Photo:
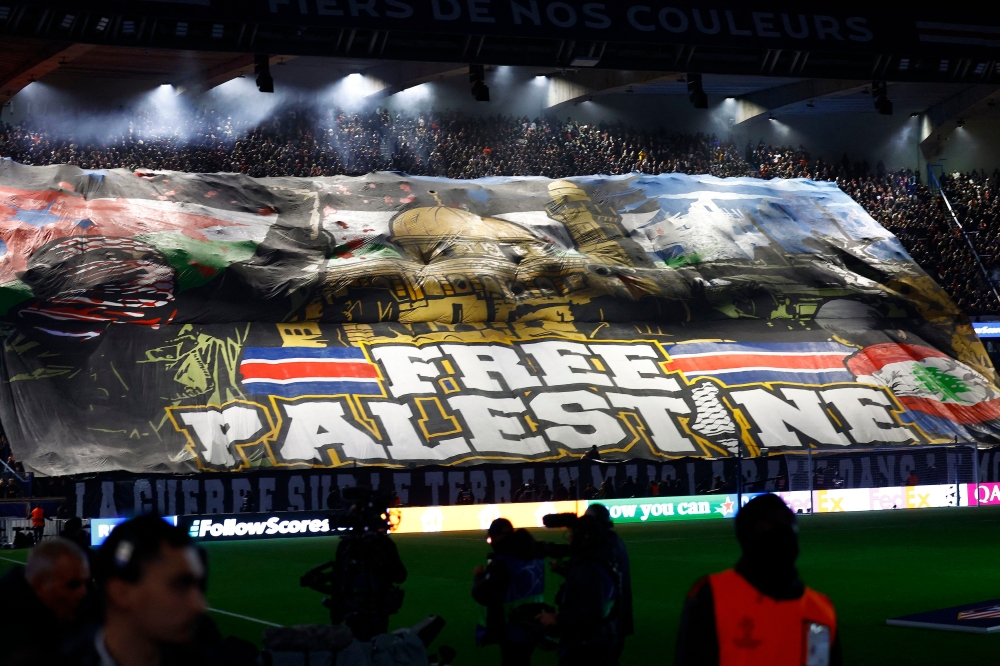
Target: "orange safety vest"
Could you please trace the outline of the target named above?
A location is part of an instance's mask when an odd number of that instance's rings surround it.
[[[31,511],[31,518],[33,527],[44,527],[45,523],[44,518],[44,511],[41,507],[37,507]]]
[[[794,600],[776,600],[761,593],[734,569],[709,576],[714,602],[716,627],[719,649],[719,666],[801,666],[830,663],[828,654],[836,633],[836,613],[833,605],[826,596],[807,587],[802,597]],[[809,649],[825,650],[827,657],[809,654]]]

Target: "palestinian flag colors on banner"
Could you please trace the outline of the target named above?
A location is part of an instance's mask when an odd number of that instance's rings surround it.
[[[34,168],[0,159],[0,421],[18,460],[42,475],[109,471],[180,472],[375,465],[386,468],[528,462],[542,465],[578,459],[595,446],[607,461],[755,455],[761,450],[856,449],[998,439],[1000,400],[995,371],[966,318],[893,237],[833,183],[682,175],[454,180],[381,173],[361,177],[253,179],[241,175],[81,170],[70,166]]]

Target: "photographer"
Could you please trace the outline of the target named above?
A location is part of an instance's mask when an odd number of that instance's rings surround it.
[[[614,530],[608,509],[603,504],[591,504],[586,510],[585,515],[594,517],[605,532],[606,543],[608,551],[605,555],[613,562],[621,577],[620,597],[617,608],[618,628],[618,640],[616,657],[620,657],[624,649],[624,641],[626,637],[634,634],[634,626],[630,562],[627,549],[623,541]]]
[[[544,600],[545,578],[544,560],[539,556],[538,546],[530,533],[523,529],[515,530],[509,520],[499,517],[489,526],[488,535],[493,552],[486,567],[475,567],[472,594],[475,601],[486,608],[476,628],[476,640],[478,645],[499,644],[502,666],[515,666],[530,664],[531,656],[538,642],[538,625],[534,618]]]
[[[323,564],[302,576],[300,584],[330,596],[324,603],[329,609],[333,624],[345,623],[359,641],[370,641],[374,635],[387,633],[389,616],[397,612],[402,605],[403,591],[396,586],[406,581],[407,571],[399,556],[396,546],[389,537],[388,507],[390,499],[374,495],[367,489],[353,489],[350,494],[344,493],[344,500],[355,500],[340,525],[350,530],[340,539],[334,561]]]
[[[621,597],[621,577],[610,556],[608,532],[593,515],[585,515],[571,522],[569,559],[553,569],[566,579],[556,598],[558,613],[542,613],[537,617],[543,626],[554,628],[559,635],[558,662],[560,666],[615,666],[620,643],[617,612],[618,601]],[[550,521],[547,515],[545,526],[565,526],[565,521]]]

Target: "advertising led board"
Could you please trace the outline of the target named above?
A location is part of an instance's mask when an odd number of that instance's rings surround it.
[[[849,489],[814,490],[811,494],[809,490],[781,492],[774,493],[783,499],[788,506],[796,513],[820,513],[861,512],[885,510],[959,506],[958,487],[954,484],[932,485]],[[743,494],[744,504],[758,494]]]
[[[635,523],[658,522],[701,519],[732,518],[737,510],[737,495],[708,495],[689,497],[667,497],[585,501],[580,503],[584,511],[590,504],[602,504],[607,507],[612,520],[616,523]]]
[[[187,531],[191,537],[198,540],[212,541],[245,540],[290,537],[330,536],[332,531],[335,535],[339,529],[330,525],[330,514],[323,512],[296,512],[281,514],[242,514],[234,515],[182,516],[178,524]]]
[[[561,502],[519,503],[475,505],[420,507],[405,507],[394,511],[399,513],[399,522],[393,533],[403,534],[408,533],[487,530],[494,520],[501,517],[510,520],[515,528],[528,528],[543,527],[542,520],[545,515],[556,513],[582,513],[584,502],[563,501]]]
[[[392,534],[406,534],[463,531],[485,531],[496,518],[506,518],[517,528],[542,528],[544,516],[556,513],[574,513],[581,516],[592,504],[604,504],[615,524],[638,524],[690,520],[733,518],[738,510],[736,494],[546,502],[461,505],[392,508],[388,513]],[[973,483],[914,486],[781,492],[776,493],[795,513],[823,513],[856,512],[970,505],[970,497],[975,498]],[[285,512],[172,516],[164,519],[187,531],[194,540],[217,541],[334,536],[345,531],[331,523],[329,512]],[[124,518],[91,520],[92,546],[99,546]],[[1000,504],[1000,483],[979,483],[979,504]],[[744,493],[741,498],[744,504],[763,493]]]
[[[1000,505],[1000,483],[994,482],[971,484],[961,484],[961,491],[960,506],[977,506]]]
[[[91,547],[96,548],[103,544],[103,543],[114,529],[118,525],[126,521],[128,518],[120,517],[114,518],[95,518],[90,520]],[[174,526],[178,525],[178,516],[165,516],[163,519]]]
[[[1000,322],[974,322],[973,327],[976,334],[979,338],[996,338],[1000,337]]]

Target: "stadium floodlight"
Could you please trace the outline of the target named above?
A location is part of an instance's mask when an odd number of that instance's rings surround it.
[[[695,109],[708,109],[708,104],[707,94],[704,91],[702,83],[702,75],[699,73],[687,73],[686,77],[687,87],[689,98]]]
[[[269,54],[255,54],[254,59],[254,67],[256,78],[256,84],[260,92],[267,93],[274,93],[274,82],[270,73]]]
[[[893,103],[888,99],[887,92],[887,83],[884,81],[873,81],[871,92],[874,102],[875,107],[879,114],[884,115],[893,115]]]
[[[964,119],[960,118],[959,118],[956,123],[957,128],[963,128],[965,123],[964,124]]]
[[[471,86],[471,91],[473,96],[476,101],[485,102],[490,102],[489,88],[485,82],[485,69],[483,65],[479,64],[470,64],[469,69],[469,78]]]

